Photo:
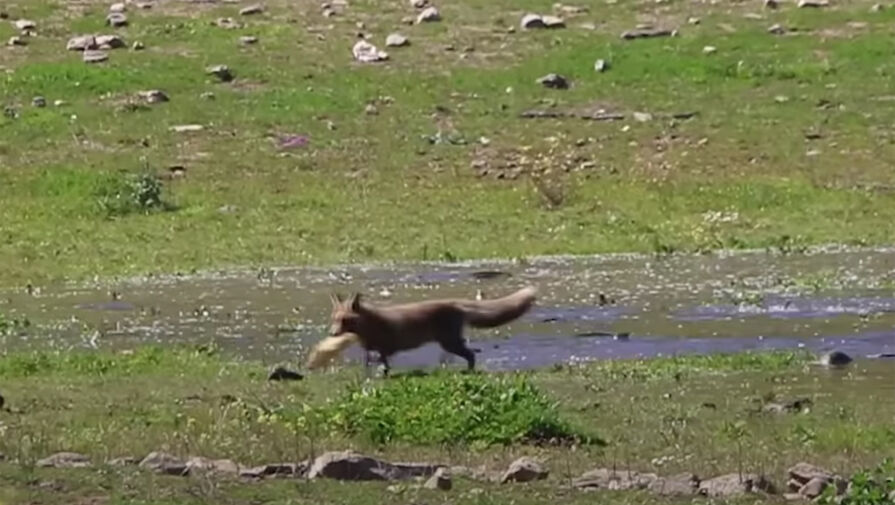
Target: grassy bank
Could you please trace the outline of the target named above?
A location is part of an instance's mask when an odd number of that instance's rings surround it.
[[[594,467],[630,468],[667,475],[687,471],[706,476],[741,471],[764,473],[781,485],[785,468],[799,461],[810,461],[846,475],[862,467],[875,465],[895,449],[895,436],[888,421],[895,412],[892,400],[870,392],[879,378],[858,366],[840,372],[811,366],[807,355],[786,353],[742,354],[601,363],[524,373],[463,375],[448,371],[364,382],[358,368],[310,375],[300,382],[268,383],[263,365],[229,358],[208,349],[141,348],[129,354],[99,352],[9,354],[0,361],[0,377],[7,410],[0,415],[0,450],[7,459],[0,467],[0,497],[12,503],[89,503],[229,503],[373,503],[399,492],[400,498],[468,503],[541,503],[561,498],[579,502],[618,500],[633,503],[658,499],[635,493],[586,493],[563,488],[571,479]],[[102,462],[121,456],[141,457],[151,451],[165,451],[181,457],[229,458],[243,465],[303,460],[323,451],[351,448],[395,461],[425,461],[499,471],[519,455],[530,455],[543,460],[551,472],[548,480],[520,488],[460,478],[449,496],[406,486],[388,489],[388,483],[344,484],[282,480],[247,482],[225,477],[164,477],[129,468],[102,467]],[[57,470],[34,467],[37,460],[57,451],[80,451],[100,466],[84,470]],[[546,427],[579,437],[575,448],[538,443],[527,437],[504,436]],[[807,398],[796,411],[767,412],[769,403],[784,403]],[[475,429],[463,429],[466,439],[443,435],[475,418]]]
[[[440,6],[443,21],[407,26],[401,19],[417,14],[410,5],[359,1],[326,18],[316,2],[267,1],[261,15],[239,16],[239,5],[205,3],[188,7],[162,2],[145,11],[131,6],[127,28],[105,28],[106,4],[14,0],[3,5],[11,20],[29,17],[38,26],[25,45],[0,49],[0,93],[7,111],[0,119],[0,253],[0,284],[223,266],[391,259],[441,259],[619,251],[695,251],[723,247],[797,248],[814,242],[885,243],[893,236],[893,197],[889,189],[892,125],[889,27],[893,11],[870,12],[871,2],[836,3],[826,8],[764,10],[754,4],[692,5],[684,2],[587,4],[589,12],[566,16],[566,29],[509,31],[527,11],[548,12],[553,2],[468,1]],[[145,50],[114,49],[106,63],[90,65],[64,46],[71,35],[113,32]],[[411,39],[410,47],[389,48],[390,61],[366,66],[352,61],[350,50],[360,30],[382,48],[386,34],[398,30]],[[624,120],[522,119],[519,113],[532,108],[585,112],[601,109],[624,114]],[[678,37],[625,41],[618,35],[642,22],[680,30]],[[570,90],[546,89],[534,80],[553,71],[572,81]],[[204,71],[211,64],[228,64],[236,79],[224,84]],[[277,137],[306,134],[307,146],[277,149]],[[147,105],[138,91],[161,89],[171,101]],[[220,17],[232,17],[240,26],[231,30],[213,24]],[[171,126],[201,124],[202,131],[176,133]],[[10,22],[1,23],[0,39],[18,34]],[[597,57],[610,62],[606,72],[592,70]],[[783,36],[767,32],[773,23],[791,30]],[[254,45],[239,44],[244,34],[259,38]],[[37,95],[46,99],[47,108],[31,105]],[[692,112],[690,120],[668,115]]]

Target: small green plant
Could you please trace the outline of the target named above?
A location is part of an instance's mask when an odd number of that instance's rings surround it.
[[[818,500],[821,505],[888,505],[895,504],[895,464],[891,458],[887,458],[874,469],[866,469],[858,472],[851,477],[848,491],[845,496],[837,497],[835,487],[830,485]]]
[[[21,318],[9,317],[1,313],[0,314],[0,335],[10,335],[26,329],[30,326],[30,321],[26,318]]]
[[[107,178],[99,187],[97,191],[97,201],[100,208],[108,217],[123,216],[134,213],[146,214],[158,210],[165,210],[169,208],[163,198],[163,186],[159,177],[147,170],[137,174]]]
[[[589,442],[594,440],[576,433],[558,414],[556,408],[526,377],[519,375],[506,376],[439,374],[426,377],[401,377],[375,384],[361,384],[351,387],[337,401],[323,408],[323,416],[331,428],[352,436],[360,436],[375,443],[404,442],[427,444],[469,443],[485,445],[520,443],[536,443]]]

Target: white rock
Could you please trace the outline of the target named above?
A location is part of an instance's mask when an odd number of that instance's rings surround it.
[[[356,61],[367,63],[387,60],[389,57],[387,53],[378,49],[377,47],[363,40],[359,40],[352,48],[352,53]]]
[[[386,39],[385,45],[389,47],[400,47],[404,46],[409,45],[409,40],[405,36],[398,33],[393,33],[388,35]]]
[[[419,24],[427,22],[433,22],[440,21],[441,17],[439,12],[437,8],[433,6],[424,8],[416,18],[415,23]]]

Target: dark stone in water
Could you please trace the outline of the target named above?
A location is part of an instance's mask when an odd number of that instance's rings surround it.
[[[829,366],[843,366],[848,364],[852,362],[853,360],[849,355],[843,352],[839,351],[832,351],[823,355],[819,360],[821,364]]]
[[[283,367],[277,367],[269,374],[268,379],[270,381],[289,381],[302,380],[304,376],[297,372],[289,370]]]
[[[483,270],[471,273],[472,277],[478,280],[488,280],[503,277],[509,277],[512,275],[507,272],[492,270]]]

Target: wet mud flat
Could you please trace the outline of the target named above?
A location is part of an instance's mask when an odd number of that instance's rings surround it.
[[[37,323],[3,338],[4,349],[57,346],[131,347],[143,343],[214,343],[245,356],[272,362],[295,362],[301,353],[326,333],[330,308],[329,292],[362,292],[369,304],[394,303],[444,297],[498,297],[530,284],[539,289],[538,306],[513,324],[492,330],[467,332],[482,368],[491,370],[528,368],[595,359],[646,357],[766,349],[839,349],[859,357],[895,353],[895,252],[891,249],[836,249],[789,255],[760,252],[690,256],[611,255],[590,257],[548,257],[519,262],[484,262],[338,266],[327,268],[283,268],[145,277],[95,283],[0,290],[0,312]],[[431,345],[395,357],[396,367],[421,367],[460,362]],[[361,359],[358,348],[345,354],[351,359]]]

